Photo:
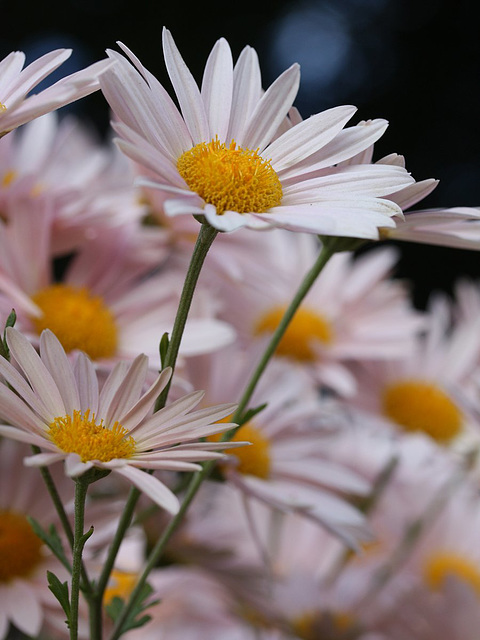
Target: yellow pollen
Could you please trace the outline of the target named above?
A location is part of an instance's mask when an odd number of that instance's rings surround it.
[[[314,345],[319,342],[325,345],[332,343],[333,334],[330,324],[320,315],[310,309],[301,307],[295,314],[277,348],[276,353],[281,356],[286,356],[304,362],[313,362],[316,357]],[[285,313],[286,307],[274,307],[259,318],[255,326],[254,331],[256,335],[267,333],[273,333]]]
[[[62,417],[58,417],[50,424],[47,432],[50,439],[58,448],[67,453],[77,453],[83,462],[94,460],[105,462],[115,459],[130,458],[135,451],[135,439],[128,435],[128,431],[117,422],[110,428],[103,427],[103,420],[97,425],[94,414],[90,419],[90,412],[88,409],[83,415],[78,411],[73,411],[73,416],[67,415]]]
[[[437,591],[441,590],[444,586],[449,577],[458,579],[469,585],[476,593],[480,598],[480,573],[479,568],[475,566],[467,559],[455,553],[444,552],[440,552],[431,556],[424,566],[424,577],[427,584],[432,590]]]
[[[226,211],[235,211],[239,213],[263,213],[281,203],[283,193],[281,183],[269,160],[266,160],[255,151],[238,147],[233,140],[228,147],[216,138],[210,142],[198,144],[181,155],[177,162],[177,169],[191,190],[195,192],[207,203],[215,206],[218,214],[222,214]]]
[[[134,573],[119,571],[121,570],[113,570],[106,589],[104,593],[103,604],[108,606],[113,600],[113,598],[118,597],[125,601],[128,599],[136,584],[138,576]]]
[[[413,379],[395,383],[387,386],[383,394],[382,402],[384,414],[409,432],[422,431],[438,442],[448,442],[458,434],[462,427],[462,414],[445,392],[432,383]]]
[[[7,187],[11,185],[12,183],[16,178],[18,174],[19,173],[15,170],[11,169],[7,171],[6,171],[0,183],[2,187]]]
[[[319,612],[315,611],[304,614],[293,620],[292,624],[292,628],[296,636],[304,640],[349,640],[357,635],[354,631],[358,628],[351,615],[344,612]]]
[[[9,511],[0,510],[0,583],[5,582],[18,577],[23,578],[28,577],[35,569],[42,559],[42,541],[38,538],[24,515]]]
[[[58,338],[67,352],[77,349],[84,351],[93,359],[108,358],[115,354],[117,346],[117,331],[115,321],[112,314],[101,297],[92,295],[87,289],[74,287],[62,284],[55,284],[36,293],[32,298],[43,313],[41,317],[31,319],[38,334],[48,327]]]
[[[264,479],[268,478],[270,471],[270,441],[262,434],[258,428],[247,422],[241,426],[231,440],[231,442],[246,441],[252,444],[233,449],[229,453],[238,458],[238,464],[236,468],[241,474],[253,475]],[[216,442],[220,441],[221,434],[214,434],[206,439]],[[231,415],[217,422],[230,422],[232,417]]]
[[[4,104],[0,102],[0,113],[6,111],[7,109],[7,108]]]

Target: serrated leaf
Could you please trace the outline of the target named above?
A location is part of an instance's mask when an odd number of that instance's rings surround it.
[[[148,622],[152,617],[148,615],[142,615],[146,609],[154,605],[158,604],[161,600],[154,600],[146,603],[145,601],[153,592],[152,588],[147,582],[144,586],[135,605],[128,615],[122,626],[121,633],[123,634],[132,629],[139,628]],[[105,608],[110,618],[116,623],[125,608],[125,600],[115,595],[110,602]]]
[[[27,516],[27,518],[34,532],[49,548],[65,567],[71,572],[71,566],[65,554],[61,539],[54,525],[50,525],[48,532],[43,529],[43,528],[34,518]]]
[[[56,598],[60,604],[67,617],[67,624],[70,619],[70,604],[69,597],[68,586],[67,582],[60,582],[59,578],[51,571],[47,571],[48,586],[50,590]]]

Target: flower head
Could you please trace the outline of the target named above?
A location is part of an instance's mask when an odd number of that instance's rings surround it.
[[[212,424],[231,413],[234,406],[229,404],[191,412],[203,396],[203,392],[194,392],[176,401],[154,414],[150,413],[153,403],[170,378],[171,370],[164,370],[143,394],[149,359],[141,354],[131,364],[119,363],[112,371],[101,390],[92,364],[82,352],[73,367],[56,337],[48,330],[43,332],[40,341],[40,356],[24,336],[14,329],[8,328],[7,339],[11,354],[21,372],[4,359],[0,359],[0,371],[7,384],[0,387],[0,415],[13,426],[0,425],[0,435],[37,445],[46,451],[26,459],[26,465],[45,466],[64,459],[66,475],[76,478],[93,467],[113,472],[123,476],[158,504],[174,514],[178,508],[178,500],[165,485],[144,470],[190,471],[199,469],[198,461],[224,457],[216,450],[230,447],[227,443],[197,442],[201,438],[230,429],[235,425],[226,423]]]
[[[26,54],[18,51],[11,53],[0,62],[0,136],[25,123],[48,112],[52,111],[83,97],[99,89],[98,79],[100,74],[111,64],[105,60],[96,63],[84,69],[62,79],[46,89],[35,95],[28,95],[40,82],[62,64],[72,54],[70,49],[58,49],[42,56],[23,69]]]
[[[299,66],[293,64],[266,91],[262,90],[259,65],[255,50],[245,47],[234,67],[228,42],[221,38],[215,45],[206,64],[201,89],[197,85],[176,47],[170,32],[164,29],[163,43],[166,66],[180,106],[181,113],[158,81],[125,46],[120,45],[134,66],[116,52],[107,53],[116,62],[101,78],[102,89],[118,120],[113,125],[120,137],[118,144],[126,154],[154,173],[154,180],[143,183],[165,190],[171,197],[164,203],[167,215],[192,214],[204,216],[211,225],[222,231],[232,231],[242,227],[261,229],[276,227],[319,234],[377,239],[379,227],[395,226],[390,216],[401,213],[398,206],[380,197],[411,184],[412,180],[402,167],[382,165],[358,165],[337,169],[335,164],[354,155],[371,144],[371,130],[360,131],[361,136],[342,136],[343,128],[356,110],[350,105],[327,110],[289,128],[284,124],[299,86]],[[376,129],[378,140],[385,126]]]

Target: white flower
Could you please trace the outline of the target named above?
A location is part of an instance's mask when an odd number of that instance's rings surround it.
[[[107,52],[116,63],[101,77],[101,87],[118,120],[113,126],[121,138],[118,144],[125,153],[154,173],[156,182],[143,182],[169,192],[172,197],[164,203],[167,215],[191,214],[203,215],[211,225],[222,231],[231,231],[243,227],[258,229],[277,227],[328,235],[378,239],[378,227],[394,227],[392,216],[402,212],[397,205],[380,197],[411,184],[413,180],[403,167],[383,165],[359,165],[337,168],[336,163],[349,158],[371,144],[371,130],[360,131],[361,139],[339,135],[356,110],[350,105],[327,110],[293,126],[279,135],[299,87],[299,66],[293,64],[263,93],[258,60],[254,50],[246,46],[234,67],[228,43],[222,38],[215,44],[206,65],[200,90],[176,48],[169,30],[163,31],[163,43],[166,66],[180,106],[181,114],[161,84],[124,45],[120,45],[134,66],[116,52]]]
[[[191,412],[203,396],[203,392],[192,392],[153,414],[149,413],[152,405],[170,378],[171,369],[164,370],[146,392],[142,394],[148,367],[148,358],[141,354],[130,364],[122,362],[114,368],[100,391],[93,365],[82,352],[73,367],[59,342],[49,330],[43,331],[40,340],[40,356],[24,336],[14,329],[7,328],[7,340],[11,354],[21,371],[5,360],[0,358],[0,372],[7,384],[0,386],[0,415],[13,426],[0,425],[0,435],[39,446],[46,451],[26,459],[27,465],[44,466],[64,460],[66,475],[76,478],[93,467],[111,471],[125,478],[166,510],[176,514],[179,507],[177,498],[164,484],[143,470],[195,471],[199,469],[198,461],[224,457],[217,450],[234,446],[227,443],[197,442],[201,438],[230,429],[232,424],[211,424],[233,412],[234,404],[223,405]]]
[[[33,95],[28,95],[40,82],[62,64],[72,54],[70,49],[58,49],[42,56],[23,69],[26,54],[18,51],[9,53],[0,63],[0,137],[11,130],[37,117],[54,110],[92,93],[99,88],[98,77],[111,63],[107,60],[103,60],[64,78],[37,94]]]

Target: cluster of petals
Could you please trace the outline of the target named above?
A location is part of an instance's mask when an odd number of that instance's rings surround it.
[[[17,51],[11,53],[0,62],[0,136],[35,118],[59,108],[90,94],[99,88],[99,77],[110,64],[107,60],[103,60],[63,78],[54,84],[37,94],[29,95],[32,90],[45,78],[70,57],[71,49],[59,49],[46,54],[24,68],[25,60],[25,53]]]
[[[414,181],[403,168],[395,166],[361,165],[337,169],[337,164],[371,144],[371,130],[355,130],[353,136],[344,127],[356,110],[350,106],[337,107],[318,114],[278,135],[291,107],[299,86],[299,69],[296,64],[286,70],[266,91],[262,90],[259,65],[255,50],[245,47],[234,67],[229,45],[223,38],[216,43],[206,63],[201,89],[197,85],[176,47],[171,34],[165,29],[163,33],[164,55],[168,73],[180,105],[181,113],[158,81],[125,46],[120,45],[130,60],[113,51],[107,52],[114,63],[101,77],[101,88],[116,117],[113,126],[120,138],[118,144],[125,153],[155,174],[155,183],[147,182],[167,191],[171,196],[165,203],[166,215],[203,214],[211,225],[222,231],[232,231],[244,226],[256,229],[275,227],[320,234],[377,239],[379,227],[394,227],[393,215],[401,215],[401,208],[381,196],[410,185]],[[254,150],[271,165],[281,184],[282,194],[280,202],[264,211],[220,211],[189,188],[177,169],[178,158],[195,146],[214,140],[229,146],[232,141],[242,149]]]
[[[7,361],[0,361],[0,371],[6,382],[0,389],[2,419],[10,424],[0,425],[0,434],[11,438],[38,446],[45,451],[27,459],[28,465],[43,466],[64,460],[66,474],[71,477],[78,477],[93,467],[111,471],[127,479],[158,504],[174,514],[179,508],[178,498],[159,480],[144,469],[183,471],[199,470],[198,461],[222,458],[223,454],[218,451],[237,444],[198,442],[201,438],[230,429],[235,425],[227,423],[214,423],[232,412],[234,405],[230,404],[192,411],[203,397],[203,392],[192,392],[152,415],[151,410],[156,399],[169,380],[171,373],[169,369],[163,371],[148,389],[143,391],[149,362],[146,356],[140,355],[130,364],[123,362],[115,366],[100,391],[97,375],[90,361],[81,352],[73,366],[55,336],[47,330],[41,334],[39,356],[31,344],[17,330],[9,328],[6,333],[11,355],[21,372]],[[103,461],[97,459],[83,460],[76,452],[65,452],[54,443],[47,432],[54,419],[70,416],[75,412],[85,415],[88,410],[97,423],[110,430],[117,422],[134,440],[134,449],[130,456]]]

